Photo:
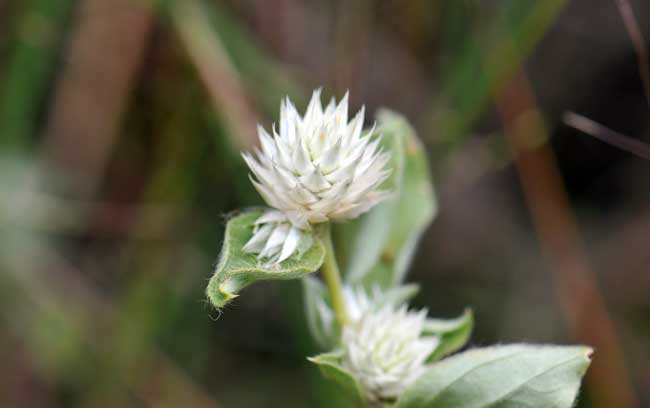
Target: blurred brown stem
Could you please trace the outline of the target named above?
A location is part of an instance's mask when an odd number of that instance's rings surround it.
[[[596,351],[587,379],[594,407],[605,408],[629,408],[638,406],[613,324],[582,244],[576,220],[571,208],[553,151],[545,142],[548,137],[542,117],[525,74],[520,69],[495,95],[497,110],[504,127],[506,137],[513,153],[515,164],[542,250],[554,279],[560,303],[572,335],[579,341],[594,347]]]
[[[115,0],[84,0],[79,2],[76,20],[69,39],[64,60],[65,64],[55,88],[54,95],[47,121],[43,151],[46,158],[57,169],[61,170],[73,184],[73,192],[81,197],[91,196],[97,188],[109,159],[114,145],[120,133],[122,118],[132,93],[153,26],[154,16],[153,7],[149,1]]]

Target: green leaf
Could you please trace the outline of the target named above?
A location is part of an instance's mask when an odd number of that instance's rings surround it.
[[[308,327],[311,334],[318,346],[325,350],[329,350],[333,348],[336,343],[337,335],[336,326],[333,313],[329,304],[329,297],[325,286],[317,279],[308,275],[303,278],[304,308]]]
[[[67,29],[69,29],[71,12],[76,2],[69,0],[52,1],[48,0],[32,0],[21,2],[21,7],[11,7],[4,11],[19,10],[24,14],[14,16],[19,24],[9,24],[2,28],[5,35],[9,25],[16,25],[16,31],[11,43],[5,36],[2,42],[3,48],[2,87],[0,91],[0,131],[3,150],[7,149],[25,150],[29,147],[42,120],[41,116],[53,84],[53,75],[60,61],[61,46]],[[7,53],[4,49],[7,44],[11,44],[13,49]]]
[[[298,252],[278,265],[266,265],[260,262],[254,254],[243,252],[242,248],[252,236],[255,221],[262,213],[254,211],[244,213],[229,220],[227,224],[220,258],[214,274],[209,283],[206,292],[212,304],[217,307],[222,307],[231,300],[236,297],[238,292],[245,287],[259,280],[282,280],[295,279],[318,270],[324,261],[325,248],[320,238],[314,233],[312,246],[303,255]]]
[[[581,379],[590,364],[591,348],[583,346],[520,345],[497,346],[471,350],[433,364],[412,386],[407,389],[398,401],[396,408],[447,408],[452,407],[475,408],[504,408],[525,407],[568,408],[572,406],[579,390]]]
[[[322,354],[313,357],[309,357],[308,360],[317,364],[324,377],[328,378],[336,383],[341,387],[342,391],[345,395],[345,399],[350,403],[345,406],[352,407],[362,407],[366,406],[363,390],[361,386],[352,374],[341,365],[342,352],[338,351]]]
[[[346,281],[353,284],[363,283],[368,287],[379,285],[385,288],[394,286],[402,282],[412,259],[420,237],[435,215],[436,209],[436,201],[432,186],[426,154],[412,127],[408,123],[404,117],[387,110],[381,110],[378,115],[378,131],[382,136],[383,147],[392,154],[392,159],[388,166],[393,169],[392,177],[382,187],[393,192],[392,196],[355,222],[353,226],[344,227],[344,233],[338,233],[338,237],[347,234],[344,238],[353,249],[349,254],[347,268]]]
[[[433,361],[437,360],[456,351],[464,346],[470,337],[473,327],[473,314],[470,309],[466,309],[463,315],[455,319],[427,319],[423,330],[423,334],[434,334],[440,336],[440,344],[429,359]]]

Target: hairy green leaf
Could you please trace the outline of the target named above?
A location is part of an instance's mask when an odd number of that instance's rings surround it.
[[[229,220],[227,224],[220,258],[214,274],[209,283],[206,292],[212,304],[217,307],[222,307],[231,300],[236,297],[238,292],[245,287],[259,280],[280,280],[295,279],[318,270],[324,261],[325,248],[320,238],[314,233],[312,246],[303,254],[297,253],[279,264],[269,265],[258,260],[256,255],[244,252],[242,248],[252,236],[255,221],[262,213],[253,211],[244,213]]]
[[[518,345],[497,346],[470,350],[436,363],[411,386],[404,393],[398,401],[396,408],[447,408],[452,407],[475,408],[507,408],[522,407],[567,408],[572,406],[577,395],[582,377],[590,364],[591,348],[582,346]]]

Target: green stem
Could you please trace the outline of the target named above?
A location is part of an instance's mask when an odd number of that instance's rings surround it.
[[[322,267],[323,276],[329,291],[331,302],[339,327],[343,328],[349,321],[345,304],[342,285],[338,266],[335,255],[331,237],[331,229],[329,224],[324,226],[324,242],[326,251],[324,263]]]

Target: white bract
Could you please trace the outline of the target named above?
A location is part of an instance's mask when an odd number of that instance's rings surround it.
[[[439,344],[439,338],[435,336],[423,336],[423,328],[426,318],[426,310],[417,312],[409,311],[406,305],[396,308],[390,304],[378,310],[368,309],[355,321],[346,326],[343,331],[342,346],[344,351],[343,364],[355,377],[364,389],[369,401],[390,401],[395,399],[427,369],[425,362]]]
[[[356,322],[365,314],[377,310],[385,303],[383,299],[385,294],[377,287],[369,294],[360,286],[355,288],[347,286],[342,289],[348,317],[352,323]],[[334,312],[324,299],[319,299],[317,304],[320,320],[323,325],[322,330],[329,336],[333,335]]]
[[[258,258],[266,261],[271,264],[279,263],[287,259],[297,251],[300,253],[306,252],[311,246],[313,242],[311,235],[305,233],[298,228],[292,225],[286,215],[279,211],[272,210],[268,210],[262,215],[255,222],[252,238],[244,245],[243,251],[257,254]]]
[[[255,156],[244,152],[243,157],[255,177],[251,179],[256,188],[268,205],[283,212],[296,227],[307,230],[311,229],[311,224],[352,219],[367,211],[387,196],[386,192],[378,189],[391,172],[385,168],[390,156],[380,148],[380,138],[373,136],[374,128],[363,134],[364,108],[348,123],[348,94],[336,105],[334,98],[323,111],[320,99],[321,90],[315,90],[304,116],[300,115],[287,97],[281,104],[279,132],[273,127],[271,136],[262,126],[257,127],[262,150],[256,149]]]

